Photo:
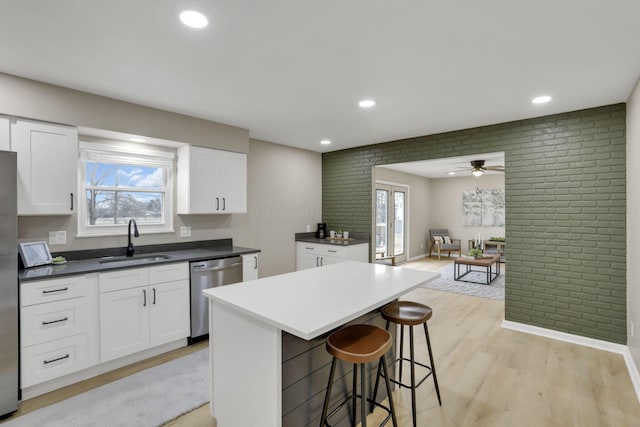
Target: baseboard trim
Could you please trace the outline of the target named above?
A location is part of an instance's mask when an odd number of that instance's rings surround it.
[[[502,325],[503,328],[540,336],[561,341],[593,348],[619,354],[623,356],[631,380],[635,390],[638,401],[640,402],[640,373],[627,346],[623,345],[567,333],[529,325],[511,321],[503,320]]]
[[[415,256],[409,257],[407,261],[414,261],[428,257],[426,253]]]

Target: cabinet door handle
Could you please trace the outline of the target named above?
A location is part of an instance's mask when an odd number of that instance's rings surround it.
[[[69,354],[65,354],[67,355],[61,357],[49,360],[45,360],[44,359],[43,364],[49,364],[58,361],[66,359],[70,357],[70,355]]]
[[[219,210],[219,204],[220,206],[219,200],[218,196],[217,198],[216,196],[216,210]]]
[[[257,271],[258,267],[258,260],[257,256],[254,256],[254,269],[256,269]]]
[[[222,211],[223,209],[223,211],[226,210],[226,198],[223,197],[222,199],[223,203]]]
[[[68,290],[68,287],[64,287],[64,288],[49,290],[42,290],[42,294],[47,294],[51,293],[64,292]]]
[[[328,252],[333,253],[337,253],[337,250],[328,250]]]
[[[320,257],[320,266],[323,266],[323,257]]]
[[[156,288],[152,288],[153,292],[153,300],[152,304],[155,305],[156,303]]]
[[[146,290],[143,290],[143,307],[146,307],[147,303],[146,302]]]
[[[44,321],[43,320],[42,325],[47,325],[62,322],[64,322],[68,320],[68,317],[64,317],[64,318],[56,320],[50,321]]]
[[[312,247],[305,247],[306,250],[314,250],[314,248]]]
[[[74,197],[73,193],[70,193],[70,210],[73,211],[74,209]]]

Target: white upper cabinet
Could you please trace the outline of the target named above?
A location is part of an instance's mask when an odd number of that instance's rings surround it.
[[[5,151],[11,151],[10,140],[10,120],[8,117],[0,116],[0,150]]]
[[[31,121],[17,120],[11,125],[11,149],[18,153],[18,215],[69,215],[73,213],[76,207],[77,201],[76,197],[78,161],[78,136],[77,129],[71,127]]]
[[[177,182],[177,206],[178,214],[220,214],[247,213],[247,154],[191,146],[184,146],[178,149]]]

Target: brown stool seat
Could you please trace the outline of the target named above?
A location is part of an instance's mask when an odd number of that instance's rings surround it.
[[[346,327],[335,332],[327,338],[326,347],[327,352],[338,359],[349,362],[359,364],[376,361],[389,350],[392,345],[392,336],[388,331],[371,325],[361,324]]]
[[[392,335],[386,330],[369,324],[357,324],[355,325],[347,326],[329,335],[326,341],[326,351],[333,356],[330,371],[320,422],[320,427],[331,427],[329,421],[342,407],[352,401],[352,407],[350,413],[351,426],[355,427],[357,420],[357,400],[360,399],[360,417],[361,427],[367,427],[367,409],[377,407],[383,409],[388,415],[379,426],[385,426],[390,418],[394,427],[398,425],[395,413],[390,378],[388,371],[385,354],[392,346]],[[333,384],[336,366],[340,361],[353,363],[352,393],[329,412]],[[379,360],[379,369],[382,368],[389,404],[385,406],[370,398],[367,392],[368,375],[365,368],[367,364]],[[358,372],[360,369],[360,394],[357,393]],[[378,382],[376,379],[376,392]],[[339,425],[344,425],[341,420]],[[340,379],[340,383],[344,380]]]
[[[432,309],[425,305],[410,301],[395,301],[384,306],[381,310],[382,317],[386,320],[401,325],[418,325],[427,322],[432,316]]]

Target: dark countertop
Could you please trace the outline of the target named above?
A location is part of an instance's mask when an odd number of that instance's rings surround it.
[[[366,233],[354,233],[350,234],[351,238],[348,240],[335,239],[327,238],[316,238],[314,232],[308,232],[304,233],[295,233],[295,241],[335,245],[346,246],[369,243],[369,235]]]
[[[171,263],[209,260],[260,252],[256,249],[234,246],[229,238],[219,241],[193,242],[189,244],[176,244],[141,246],[136,248],[136,253],[133,258],[141,258],[160,254],[169,256],[171,258],[151,261],[133,265],[101,264],[101,261],[109,259],[126,259],[125,254],[120,254],[125,248],[113,248],[52,254],[52,256],[65,256],[67,263],[58,265],[53,264],[35,267],[20,269],[18,276],[19,282],[24,282],[41,279],[49,279],[66,276],[109,271],[131,268],[138,268]]]

